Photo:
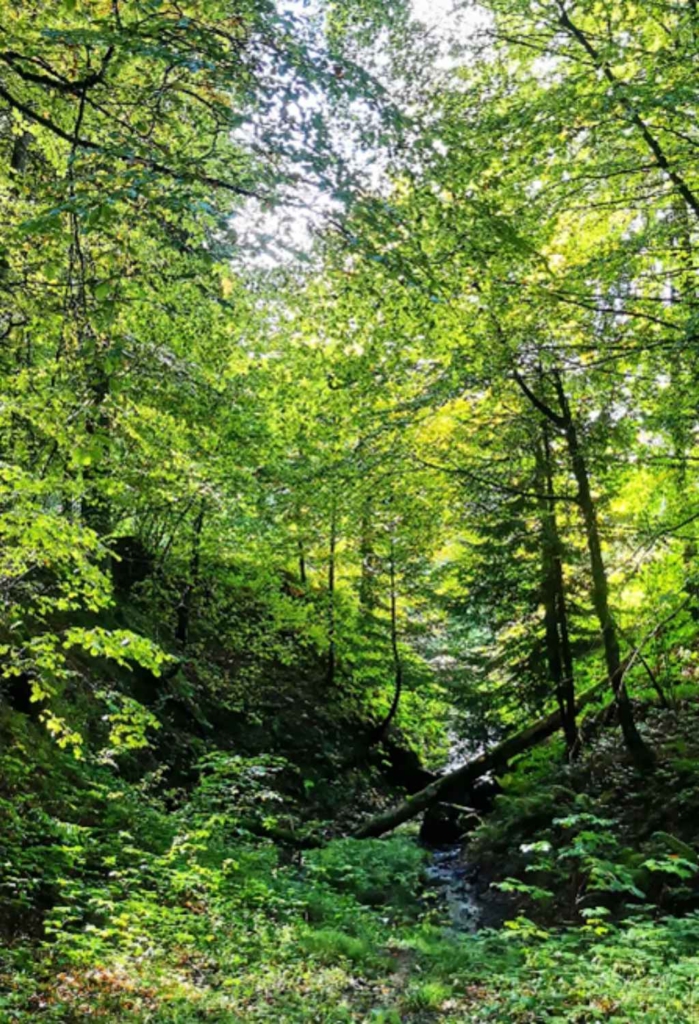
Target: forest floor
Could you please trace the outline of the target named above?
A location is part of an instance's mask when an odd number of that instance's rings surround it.
[[[272,759],[211,755],[195,789],[173,809],[96,765],[82,767],[45,745],[39,758],[30,724],[15,724],[14,753],[3,755],[2,798],[15,816],[16,848],[9,830],[3,834],[3,861],[15,866],[2,877],[5,896],[12,891],[18,927],[3,921],[8,938],[0,952],[0,1021],[7,1024],[101,1021],[188,1024],[196,1022],[430,1022],[590,1023],[594,1021],[681,1024],[699,1021],[699,921],[696,886],[697,714],[694,705],[666,712],[649,711],[642,727],[660,749],[660,763],[651,781],[619,763],[616,730],[605,731],[579,766],[562,766],[556,741],[526,759],[503,781],[505,792],[468,846],[468,856],[484,884],[494,877],[513,899],[509,921],[472,933],[454,928],[438,888],[430,887],[415,826],[383,840],[332,839],[317,849],[299,850],[254,836],[230,810],[230,802],[265,808],[269,820],[283,818],[277,784],[281,766]]]

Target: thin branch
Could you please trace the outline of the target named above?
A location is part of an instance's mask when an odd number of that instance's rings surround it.
[[[577,495],[565,494],[547,494],[525,490],[511,486],[473,472],[463,467],[452,467],[433,463],[417,455],[412,456],[422,465],[428,468],[454,475],[466,477],[478,483],[503,492],[519,497],[531,498],[553,502],[559,501],[577,504],[579,499]]]
[[[179,170],[137,154],[121,152],[118,148],[111,149],[84,137],[75,137],[45,116],[36,112],[30,107],[12,95],[4,86],[0,83],[0,97],[4,98],[8,104],[29,119],[45,128],[71,145],[102,154],[111,158],[117,157],[129,162],[139,164],[165,177],[195,184],[204,184],[250,198],[261,198],[260,194],[252,190],[223,179],[203,173],[197,173],[183,169]]]
[[[641,654],[643,647],[652,639],[658,636],[668,623],[673,620],[676,616],[688,606],[693,599],[693,595],[690,595],[678,606],[646,635],[631,653],[626,660],[622,673],[620,683]]]
[[[583,48],[592,60],[595,67],[600,70],[611,86],[614,95],[626,111],[631,121],[638,129],[660,168],[666,173],[695,215],[699,218],[699,199],[689,187],[685,180],[672,166],[658,139],[653,135],[648,126],[627,96],[619,92],[625,85],[617,77],[609,64],[601,58],[600,54],[584,32],[572,21],[563,3],[559,0],[559,23]]]

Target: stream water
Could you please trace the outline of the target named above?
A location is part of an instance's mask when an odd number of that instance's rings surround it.
[[[483,927],[499,923],[505,915],[497,894],[475,877],[476,873],[466,858],[466,850],[462,842],[443,846],[431,847],[428,865],[425,871],[426,883],[426,900],[442,911],[450,930],[461,932],[474,932]],[[482,747],[452,734],[449,756],[442,770],[447,774],[482,751]]]
[[[433,849],[425,873],[427,884],[427,897],[432,904],[442,910],[451,930],[462,932],[474,932],[486,923],[486,905],[482,894],[470,875],[468,865],[464,859],[464,851],[461,844],[457,844]]]

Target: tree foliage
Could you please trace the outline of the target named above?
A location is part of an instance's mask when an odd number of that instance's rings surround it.
[[[513,989],[492,994],[492,1019],[533,1020],[534,1002],[518,984],[530,968],[544,982],[551,1020],[562,1005],[552,988],[553,962],[586,963],[579,985],[563,986],[586,1020],[617,1011],[593,1005],[587,952],[625,964],[637,939],[654,971],[665,967],[647,919],[620,931],[583,901],[602,892],[691,910],[694,837],[678,826],[671,799],[633,852],[595,779],[598,755],[615,794],[669,793],[683,780],[696,791],[692,738],[678,724],[696,698],[699,382],[697,375],[699,188],[696,118],[699,21],[695,2],[492,0],[462,5],[441,34],[418,21],[407,3],[370,0],[287,4],[270,0],[8,0],[0,11],[0,733],[7,741],[0,798],[9,880],[0,879],[0,928],[14,936],[41,929],[67,963],[94,964],[113,951],[143,956],[148,928],[166,965],[179,945],[202,963],[211,920],[242,929],[246,966],[274,945],[264,912],[285,932],[280,972],[298,970],[352,963],[377,976],[387,963],[369,949],[412,914],[419,858],[407,839],[359,848],[347,839],[311,855],[303,882],[264,845],[312,846],[331,830],[354,832],[359,809],[385,804],[390,773],[440,766],[455,738],[479,755],[483,744],[511,743],[538,718],[562,723],[562,738],[523,762],[482,843],[535,836],[538,879],[508,876],[505,890],[544,904],[573,863],[572,901],[584,931],[556,940],[523,916],[513,924]],[[399,995],[404,1020],[450,1003],[430,931],[410,936],[433,978]],[[454,967],[481,985],[486,953],[508,971],[507,940],[488,937]],[[601,682],[608,712],[576,715],[576,697]],[[386,922],[371,916],[393,870],[402,882]],[[636,976],[628,1019],[681,1019],[640,1015],[649,999],[644,976]],[[670,920],[658,941],[691,941],[695,924]],[[392,1009],[361,1004],[345,1019],[391,1019]],[[669,998],[687,998],[686,977],[667,981]],[[215,932],[219,958],[239,955]],[[620,1001],[622,967],[607,980]],[[118,832],[112,851],[100,828]]]

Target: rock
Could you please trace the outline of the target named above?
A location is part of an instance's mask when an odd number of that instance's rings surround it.
[[[495,797],[502,793],[502,787],[494,778],[484,777],[475,781],[471,787],[468,796],[468,805],[480,812],[488,812],[493,809]]]
[[[486,776],[477,779],[466,788],[458,785],[447,790],[447,798],[459,804],[463,804],[481,813],[492,811],[495,797],[501,793],[502,789],[497,781],[491,777]]]
[[[431,807],[425,812],[420,831],[420,839],[425,845],[437,847],[457,843],[465,835],[474,828],[477,823],[477,817],[467,808],[451,804],[439,803]]]

